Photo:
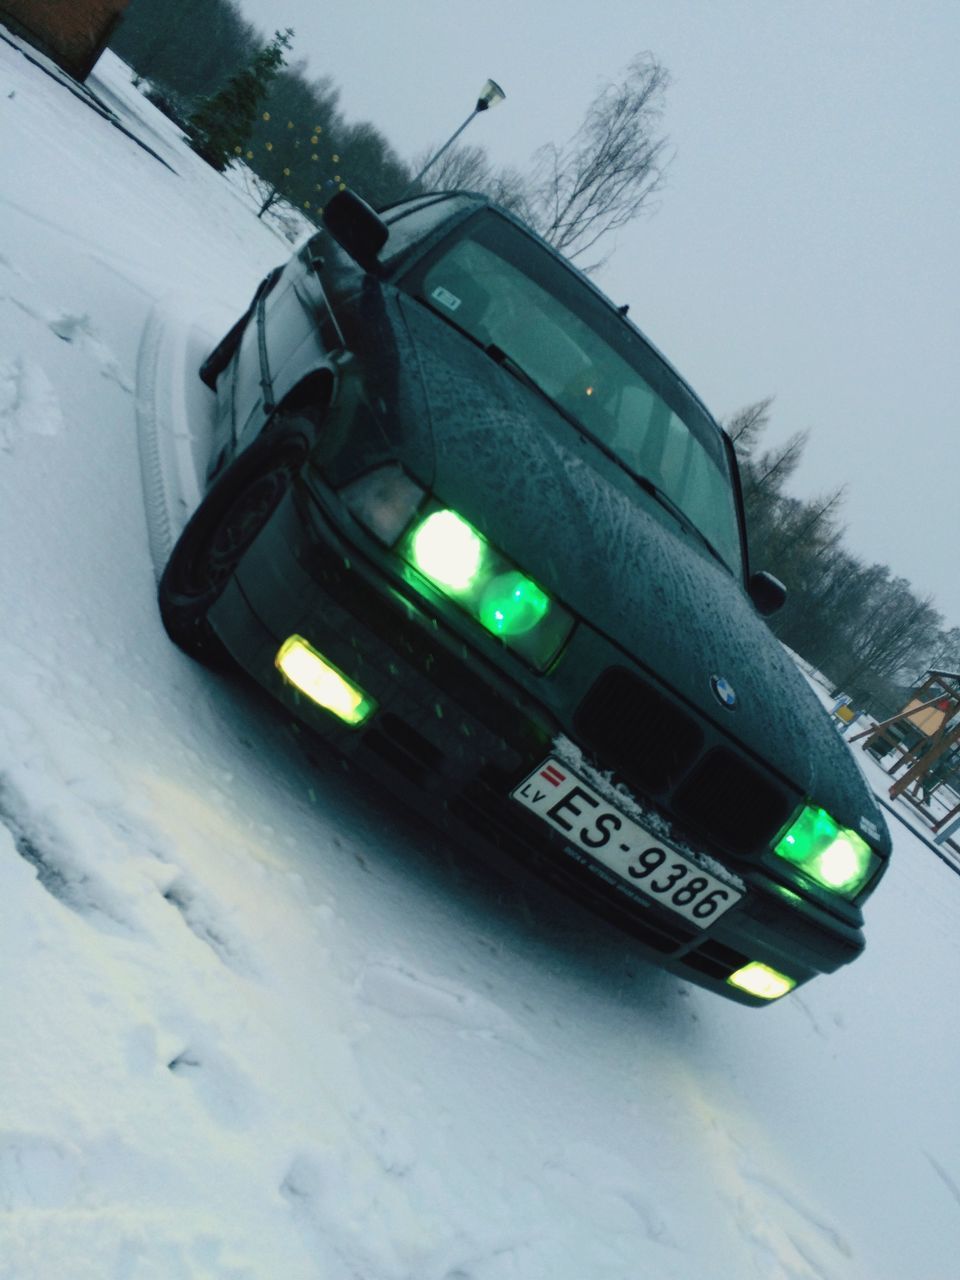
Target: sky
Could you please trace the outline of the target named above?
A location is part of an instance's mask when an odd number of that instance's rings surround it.
[[[960,1249],[960,1024],[955,1014],[960,878],[917,837],[912,806],[897,801],[891,869],[867,904],[864,956],[761,1011],[730,1003],[641,960],[627,937],[537,882],[469,858],[330,758],[308,760],[279,711],[241,682],[204,670],[169,643],[156,608],[156,576],[203,483],[216,405],[195,369],[289,246],[134,87],[127,69],[108,51],[90,82],[129,130],[120,130],[0,39],[3,173],[0,218],[0,601],[0,702],[0,1280],[861,1280],[955,1280]],[[881,796],[891,780],[869,756],[852,747]]]
[[[655,212],[621,233],[599,281],[681,371],[720,419],[766,396],[775,396],[768,439],[772,446],[805,429],[811,437],[791,492],[808,499],[846,484],[845,545],[863,559],[887,564],[937,605],[949,625],[960,625],[960,578],[956,566],[960,424],[953,388],[960,338],[960,260],[955,229],[960,190],[958,158],[960,7],[951,0],[654,0],[602,0],[587,10],[579,0],[489,0],[482,7],[457,0],[371,0],[351,5],[317,5],[314,0],[238,0],[246,17],[267,34],[280,25],[295,29],[294,56],[306,58],[309,74],[332,76],[347,120],[372,120],[406,160],[445,140],[465,118],[487,76],[506,89],[506,101],[471,124],[463,140],[485,145],[493,161],[522,165],[539,145],[571,136],[599,87],[617,76],[636,52],[651,50],[672,74],[663,124],[674,156]]]

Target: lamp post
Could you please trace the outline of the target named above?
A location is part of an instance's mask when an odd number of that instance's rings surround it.
[[[488,79],[483,87],[473,110],[453,134],[427,162],[405,190],[400,198],[404,198],[418,185],[425,174],[459,137],[476,115],[491,108],[504,100],[506,95],[502,89],[495,81]]]

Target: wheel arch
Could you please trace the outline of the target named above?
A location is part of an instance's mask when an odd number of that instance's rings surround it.
[[[286,392],[273,411],[271,418],[275,422],[292,417],[306,417],[318,426],[333,399],[335,384],[334,373],[326,367],[313,370],[300,380]]]

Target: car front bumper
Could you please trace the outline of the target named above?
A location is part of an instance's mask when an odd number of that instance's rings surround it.
[[[249,551],[210,616],[211,624],[239,664],[316,735],[330,742],[432,822],[488,854],[507,854],[633,935],[645,954],[679,975],[743,1004],[761,1005],[766,1002],[727,985],[728,976],[749,961],[760,961],[801,982],[854,960],[864,947],[862,930],[773,881],[759,866],[725,861],[747,887],[743,899],[709,928],[701,929],[635,892],[565,847],[563,839],[509,798],[511,790],[549,754],[558,735],[575,736],[554,688],[552,707],[546,694],[553,680],[509,669],[517,660],[506,654],[502,667],[434,612],[400,578],[385,571],[379,552],[346,538],[335,520],[300,487],[287,497]],[[361,727],[350,729],[289,685],[274,664],[279,646],[293,633],[301,636],[378,703],[376,713]]]

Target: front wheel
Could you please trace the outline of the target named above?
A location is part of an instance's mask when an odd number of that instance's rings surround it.
[[[307,425],[290,421],[265,432],[226,469],[207,494],[180,535],[162,575],[158,590],[159,611],[168,636],[187,654],[209,666],[223,670],[231,665],[229,654],[209,623],[208,615],[244,555],[277,508],[303,464],[309,449]]]

